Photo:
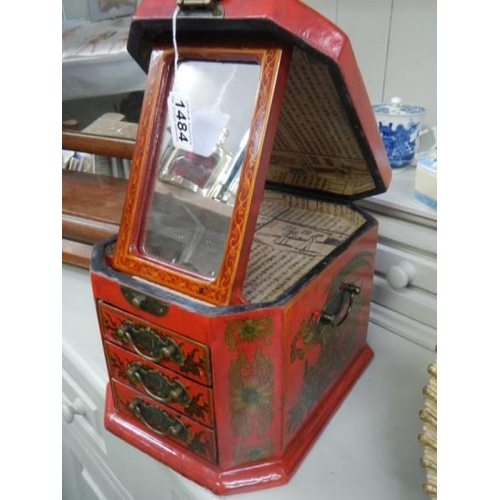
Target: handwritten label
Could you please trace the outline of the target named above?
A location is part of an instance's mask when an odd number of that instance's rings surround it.
[[[190,152],[193,152],[193,144],[192,125],[191,108],[190,103],[188,98],[179,93],[171,92],[169,96],[169,121],[171,129],[172,139],[174,146]]]

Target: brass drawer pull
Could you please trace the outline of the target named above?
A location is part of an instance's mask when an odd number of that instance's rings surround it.
[[[182,440],[188,443],[188,432],[186,427],[182,421],[175,417],[173,417],[160,409],[146,403],[139,398],[136,398],[126,406],[132,414],[137,418],[147,427],[152,431],[163,436],[171,436]]]
[[[352,310],[355,295],[359,295],[361,288],[351,283],[343,283],[340,287],[340,294],[335,296],[333,300],[327,303],[325,307],[318,317],[317,326],[318,329],[324,326],[329,326],[338,327],[344,323]]]
[[[140,356],[148,361],[157,362],[163,359],[174,362],[182,367],[185,361],[182,351],[175,341],[168,337],[164,338],[160,337],[154,330],[149,327],[136,327],[129,321],[124,321],[119,328],[113,331],[113,335],[126,343],[129,343],[135,352]]]
[[[178,380],[173,380],[156,370],[145,367],[139,363],[133,363],[128,368],[126,373],[128,378],[132,382],[138,381],[148,395],[152,398],[162,403],[166,403],[175,402],[183,404],[188,403],[190,399],[186,389]]]
[[[191,424],[186,424],[180,419],[153,405],[146,402],[139,397],[134,397],[132,401],[126,403],[126,407],[131,414],[153,432],[159,435],[178,439],[184,443],[187,448],[192,452],[200,455],[212,462],[216,462],[216,450],[213,435],[209,432],[203,430],[195,425],[195,430],[193,434],[190,430]]]

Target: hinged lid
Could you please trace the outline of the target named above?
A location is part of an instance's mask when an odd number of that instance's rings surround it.
[[[113,265],[118,269],[214,304],[223,305],[245,301],[243,286],[260,210],[270,201],[263,202],[264,185],[281,192],[289,191],[319,200],[352,200],[384,191],[389,184],[391,172],[371,106],[347,38],[336,26],[297,0],[255,0],[248,2],[236,0],[142,0],[132,22],[128,47],[131,54],[148,73],[133,162]]]
[[[176,0],[180,10],[177,21],[177,37],[180,43],[194,38],[206,40],[215,39],[231,40],[245,34],[256,41],[263,36],[271,36],[292,46],[293,52],[273,149],[266,177],[271,186],[277,184],[287,189],[316,192],[338,199],[357,199],[384,192],[390,183],[391,169],[378,131],[369,99],[348,38],[338,27],[299,0]],[[172,20],[176,7],[175,0],[143,0],[134,15],[128,43],[128,51],[146,72],[154,43],[172,41]]]

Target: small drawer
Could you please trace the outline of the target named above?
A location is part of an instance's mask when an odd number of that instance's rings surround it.
[[[113,379],[112,386],[115,408],[126,417],[130,418],[148,433],[152,433],[166,442],[180,446],[212,463],[217,463],[217,452],[215,434],[214,430],[205,427],[183,415],[167,407],[156,402],[152,399]]]
[[[107,340],[120,345],[129,351],[134,352],[143,359],[160,364],[191,379],[201,382],[211,386],[210,355],[208,347],[175,333],[157,326],[103,303],[99,301],[98,306],[99,318],[102,334]]]
[[[401,290],[397,290],[390,286],[385,279],[375,274],[372,295],[372,301],[389,309],[433,328],[437,328],[437,296],[428,292],[414,288],[409,287]]]
[[[106,357],[111,377],[133,387],[156,401],[167,405],[175,410],[185,414],[205,425],[213,427],[214,423],[213,398],[211,389],[179,375],[156,364],[142,359],[138,356],[109,342],[105,342]]]
[[[62,404],[62,415],[63,419],[67,424],[80,425],[99,448],[104,449],[104,443],[102,437],[102,431],[100,428],[99,409],[96,404],[88,395],[75,381],[73,377],[63,369],[62,376],[63,399]]]

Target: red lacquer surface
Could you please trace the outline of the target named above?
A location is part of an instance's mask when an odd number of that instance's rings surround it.
[[[111,379],[115,377],[131,390],[123,403],[108,396],[106,427],[122,438],[178,472],[219,494],[225,494],[276,486],[288,481],[368,363],[373,354],[366,342],[377,228],[375,224],[352,241],[350,247],[335,258],[296,293],[279,305],[240,311],[224,308],[196,309],[196,302],[189,302],[191,307],[172,298],[166,316],[155,320],[174,327],[186,339],[196,318],[207,328],[203,336],[197,335],[197,344],[202,337],[210,355],[211,380],[202,396],[213,400],[213,422],[198,428],[214,438],[208,455],[191,451],[184,441],[161,435],[149,428],[127,408],[132,394],[172,412],[179,418],[196,423],[182,406],[163,405],[151,399],[117,374],[106,350]],[[328,302],[341,294],[341,285],[347,282],[359,287],[360,293],[354,296],[348,315],[345,302],[341,316],[347,315],[341,326],[317,330],[317,319]],[[105,271],[91,274],[95,292],[105,291],[107,301],[113,301],[113,291],[119,291],[119,277],[107,277]],[[125,365],[133,354],[120,348],[114,351]],[[168,315],[175,312],[175,324]],[[117,303],[123,302],[117,293]],[[156,328],[154,319],[149,325]],[[132,359],[141,361],[137,354]]]
[[[346,371],[337,385],[318,406],[315,413],[310,416],[308,423],[309,432],[297,436],[283,455],[227,469],[223,469],[193,455],[174,442],[162,440],[152,432],[146,430],[124,414],[118,412],[113,402],[110,385],[108,387],[106,397],[105,422],[106,428],[124,440],[188,478],[220,495],[246,492],[283,485],[289,481],[306,454],[319,436],[321,431],[331,418],[371,359],[374,352],[366,345]]]

